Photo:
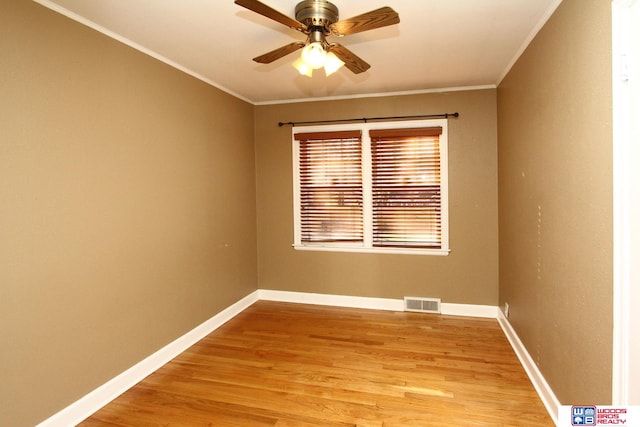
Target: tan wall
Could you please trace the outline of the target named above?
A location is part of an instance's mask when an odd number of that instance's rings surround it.
[[[611,117],[611,2],[599,0],[565,0],[544,27],[498,88],[500,239],[500,303],[509,302],[511,322],[562,404],[581,403],[605,404],[611,402],[612,324],[612,140]]]
[[[264,289],[390,298],[401,298],[406,295],[443,298],[443,302],[497,305],[497,159],[496,136],[496,91],[490,89],[474,91],[277,105],[263,105],[256,108],[256,140],[258,207],[258,266],[260,287]],[[278,122],[444,113],[460,112],[460,118],[449,120],[449,160],[450,234],[451,254],[445,257],[435,256],[372,254],[355,254],[297,251],[292,248],[293,236],[291,126],[278,127]]]
[[[0,426],[29,426],[45,419],[256,289],[256,256],[253,106],[223,93],[172,68],[27,0],[2,0],[0,8]]]

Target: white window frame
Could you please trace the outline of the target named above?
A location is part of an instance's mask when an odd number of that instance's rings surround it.
[[[449,239],[448,178],[448,123],[446,119],[431,119],[427,120],[365,123],[306,126],[297,126],[292,129],[293,175],[294,241],[293,247],[297,250],[316,251],[351,252],[398,254],[427,255],[437,255],[444,256],[450,254]],[[373,233],[371,147],[369,131],[375,129],[393,129],[427,127],[438,127],[442,127],[442,133],[439,138],[440,146],[441,235],[441,249],[425,248],[379,247],[373,247]],[[352,130],[362,130],[363,229],[364,233],[363,243],[324,242],[310,243],[301,241],[301,233],[299,163],[299,142],[294,139],[295,133],[314,132],[326,132]]]

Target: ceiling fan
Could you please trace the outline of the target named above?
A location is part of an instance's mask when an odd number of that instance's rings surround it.
[[[324,67],[328,76],[343,65],[356,74],[362,73],[371,67],[368,63],[340,44],[326,41],[326,36],[335,36],[340,37],[391,25],[400,23],[399,14],[389,7],[384,7],[344,20],[339,20],[339,12],[337,6],[326,0],[306,0],[299,2],[295,8],[295,19],[288,16],[256,0],[235,0],[235,4],[250,10],[307,35],[306,41],[299,41],[291,43],[252,59],[257,62],[267,64],[303,48],[301,58],[293,64],[301,74],[311,76],[312,70]]]

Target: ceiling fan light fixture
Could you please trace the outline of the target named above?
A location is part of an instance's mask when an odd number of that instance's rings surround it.
[[[313,69],[318,69],[323,67],[325,63],[326,56],[326,52],[324,48],[320,42],[313,42],[306,46],[301,53],[301,57],[307,65]]]
[[[303,48],[301,55],[292,65],[297,69],[300,74],[312,77],[313,71],[324,67],[326,77],[329,76],[341,68],[345,63],[332,52],[327,52],[325,49],[325,45],[321,42],[312,42]]]
[[[339,70],[345,63],[340,59],[332,52],[327,52],[324,67],[325,73],[327,77]]]

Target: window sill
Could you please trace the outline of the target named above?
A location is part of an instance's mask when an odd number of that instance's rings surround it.
[[[345,245],[335,246],[315,244],[299,245],[294,244],[293,247],[295,250],[308,251],[339,252],[360,253],[383,254],[421,255],[442,256],[447,256],[452,251],[449,249],[435,249],[413,248],[383,248],[381,247],[367,248],[360,246],[353,245],[349,246]]]

